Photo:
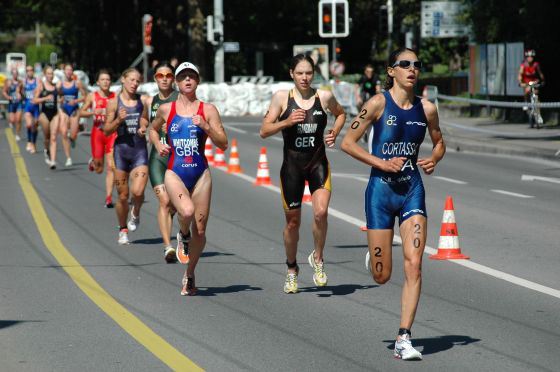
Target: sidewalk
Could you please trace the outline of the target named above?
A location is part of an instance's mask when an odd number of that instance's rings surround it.
[[[560,161],[560,126],[531,129],[527,123],[506,123],[497,121],[490,118],[471,118],[446,116],[440,116],[440,125],[447,147],[461,151],[469,151],[533,157]]]

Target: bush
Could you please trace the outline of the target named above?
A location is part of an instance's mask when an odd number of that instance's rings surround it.
[[[32,65],[38,62],[42,64],[48,64],[50,59],[50,54],[53,52],[58,52],[55,46],[51,44],[44,44],[40,46],[31,45],[27,46],[25,52],[27,59],[27,64]]]

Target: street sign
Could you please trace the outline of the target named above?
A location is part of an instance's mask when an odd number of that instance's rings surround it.
[[[224,42],[223,44],[224,52],[227,53],[238,53],[240,50],[240,46],[239,42]]]
[[[349,34],[349,6],[347,0],[320,0],[318,12],[319,26],[319,33],[320,37],[327,38],[347,37]]]
[[[469,30],[468,26],[460,23],[459,16],[464,12],[464,6],[458,1],[422,1],[421,8],[421,38],[444,38],[468,36]]]
[[[49,61],[51,66],[55,66],[57,62],[57,53],[55,52],[51,52],[49,58],[50,56]]]

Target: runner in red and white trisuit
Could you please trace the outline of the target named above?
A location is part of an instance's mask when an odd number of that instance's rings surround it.
[[[109,90],[111,82],[111,76],[107,70],[101,69],[97,76],[97,84],[101,90],[91,93],[89,93],[84,104],[81,109],[80,114],[81,117],[89,117],[93,116],[93,126],[90,139],[92,156],[88,164],[90,171],[94,171],[99,174],[103,172],[104,162],[104,156],[107,160],[106,183],[106,192],[105,207],[109,208],[113,208],[112,197],[112,193],[114,177],[113,168],[113,147],[117,133],[115,132],[108,136],[105,135],[102,128],[106,117],[106,109],[108,100],[114,98],[115,94]]]

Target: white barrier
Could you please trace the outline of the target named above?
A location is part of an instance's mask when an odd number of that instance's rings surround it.
[[[198,97],[202,100],[213,103],[218,109],[221,115],[226,116],[243,116],[247,115],[256,116],[261,116],[265,114],[269,106],[273,94],[279,90],[288,90],[294,87],[293,82],[280,82],[269,84],[257,84],[245,82],[245,83],[230,84],[224,83],[217,84],[209,83],[203,83],[199,85],[197,92]],[[357,112],[355,101],[354,85],[349,83],[331,81],[328,85],[322,88],[330,89],[348,114],[356,114]],[[149,83],[141,84],[137,91],[141,94],[154,95],[158,92],[156,83],[151,82]],[[117,92],[122,88],[120,84],[111,85],[110,91]],[[88,91],[92,92],[98,89],[96,86],[88,86]],[[0,104],[7,104],[7,101],[0,101]]]

